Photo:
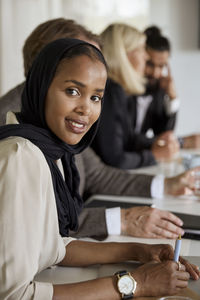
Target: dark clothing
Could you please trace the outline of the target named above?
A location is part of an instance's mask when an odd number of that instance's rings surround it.
[[[100,124],[97,134],[92,144],[93,149],[95,150],[97,154],[101,157],[104,162],[112,166],[124,169],[132,169],[151,164],[156,163],[152,154],[149,150],[138,151],[134,149],[135,142],[136,142],[135,138],[134,129],[132,122],[133,121],[130,117],[129,108],[129,102],[134,101],[133,96],[128,96],[122,87],[118,84],[111,80],[108,80],[106,88],[104,105],[101,117]]]
[[[120,85],[109,79],[106,88],[104,105],[99,128],[96,136],[92,144],[93,148],[106,164],[123,169],[132,169],[151,165],[156,163],[153,155],[150,149],[154,140],[146,137],[145,133],[151,128],[156,136],[157,135],[169,129],[173,129],[175,122],[175,116],[171,117],[167,116],[164,109],[164,92],[160,90],[155,94],[153,96],[153,100],[150,105],[143,123],[141,133],[136,133],[135,128],[137,115],[137,111],[136,107],[137,103],[137,97],[128,95]]]
[[[175,126],[176,114],[173,114],[169,116],[166,113],[164,102],[165,93],[163,89],[159,88],[150,94],[147,90],[146,95],[150,95],[153,99],[148,108],[144,119],[142,125],[140,133],[133,133],[134,137],[134,146],[133,146],[136,151],[140,151],[144,149],[150,149],[153,143],[155,138],[150,138],[146,137],[146,134],[149,129],[152,129],[154,136],[157,136],[164,132],[168,130],[173,130]],[[131,127],[135,129],[137,114],[137,97],[133,97],[133,98],[129,100],[129,112],[131,120]]]
[[[19,112],[21,109],[21,98],[22,92],[24,88],[25,83],[23,82],[15,87],[15,88],[9,91],[4,95],[0,98],[0,125],[4,125],[6,122],[6,115],[8,111],[17,112]]]

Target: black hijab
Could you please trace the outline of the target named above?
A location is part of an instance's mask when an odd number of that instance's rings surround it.
[[[68,230],[77,230],[78,224],[78,220],[77,215],[80,211],[82,207],[82,200],[79,194],[79,175],[74,162],[74,155],[84,150],[91,142],[97,130],[99,120],[95,123],[78,144],[74,145],[69,145],[65,143],[52,133],[48,127],[45,120],[45,100],[48,89],[53,79],[57,67],[64,54],[70,49],[79,45],[89,45],[98,51],[98,55],[102,57],[102,61],[104,61],[102,54],[97,48],[85,42],[75,39],[60,39],[48,44],[40,53],[34,62],[28,75],[22,96],[22,107],[21,112],[16,115],[21,124],[13,124],[0,127],[0,140],[12,136],[19,136],[27,139],[40,148],[44,155],[49,166],[51,172],[55,196],[57,208],[60,234],[63,236],[68,236]],[[58,159],[62,160],[63,167],[66,181],[65,181],[56,163]]]

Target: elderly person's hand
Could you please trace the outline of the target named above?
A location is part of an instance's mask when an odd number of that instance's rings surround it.
[[[180,227],[184,223],[180,219],[170,212],[146,206],[138,206],[140,207],[135,207],[127,209],[121,209],[121,233],[125,235],[148,238],[168,238],[173,239],[177,238],[179,234],[183,235],[184,231]]]

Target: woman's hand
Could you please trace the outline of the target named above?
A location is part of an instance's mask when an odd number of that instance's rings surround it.
[[[151,150],[155,158],[158,162],[165,161],[165,162],[170,161],[172,160],[179,151],[180,147],[179,143],[173,132],[174,131],[166,131],[158,136],[155,140],[152,146]]]
[[[184,266],[182,266],[181,270],[178,270],[178,264],[172,261],[166,261],[162,263],[156,263],[154,262],[146,264],[138,268],[131,273],[133,277],[137,282],[137,287],[135,293],[135,297],[142,296],[154,296],[169,295],[173,295],[179,292],[182,288],[186,288],[188,284],[189,277],[189,273],[186,272]]]
[[[140,252],[139,260],[143,263],[147,263],[153,261],[158,262],[162,262],[170,260],[173,260],[174,252],[174,250],[171,245],[167,244],[156,244],[152,245],[148,244],[143,244],[144,246],[143,248],[144,250]]]
[[[174,250],[172,246],[167,244],[158,244],[154,245],[146,245],[146,247],[144,247],[144,249],[143,254],[141,251],[140,261],[144,263],[152,261],[159,262],[165,262],[171,260],[172,262],[174,255]],[[181,271],[184,267],[186,270],[194,280],[198,280],[200,276],[200,272],[198,266],[195,265],[190,263],[186,260],[180,256],[179,260],[181,264]]]
[[[192,264],[182,257],[179,257],[179,262],[180,260],[181,264],[185,266],[186,270],[194,280],[198,280],[200,277],[200,272],[199,267],[193,264]]]

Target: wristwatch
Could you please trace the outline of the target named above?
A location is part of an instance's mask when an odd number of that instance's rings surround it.
[[[117,275],[118,280],[117,285],[117,287],[120,293],[121,293],[122,299],[133,299],[134,293],[136,289],[137,283],[133,277],[132,277],[130,273],[125,270],[121,271],[119,271],[114,274]]]

